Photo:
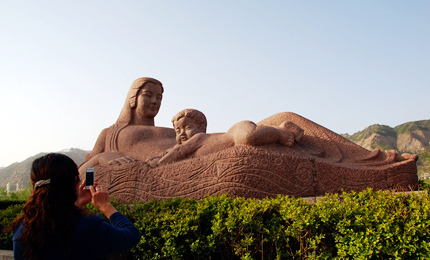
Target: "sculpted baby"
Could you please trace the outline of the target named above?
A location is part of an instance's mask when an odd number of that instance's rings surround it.
[[[216,152],[230,147],[239,145],[252,146],[265,145],[278,143],[285,146],[290,147],[296,142],[300,141],[303,134],[303,130],[292,122],[283,122],[279,127],[263,126],[258,126],[254,123],[250,121],[243,121],[234,125],[225,133],[206,134],[207,123],[206,118],[202,112],[194,109],[185,109],[176,114],[172,120],[173,126],[176,133],[176,138],[177,144],[166,152],[162,157],[155,157],[147,160],[146,162],[153,167],[178,161],[184,159],[202,156]]]

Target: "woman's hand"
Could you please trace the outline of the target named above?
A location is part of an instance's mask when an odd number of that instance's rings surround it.
[[[80,209],[81,209],[92,200],[92,195],[90,190],[85,189],[86,181],[87,180],[83,180],[80,184],[77,190],[78,199],[77,200],[75,203],[76,206]],[[97,189],[98,183],[98,179],[95,180],[95,185],[94,185]]]
[[[92,197],[92,202],[94,206],[105,214],[108,219],[113,213],[117,212],[117,210],[111,205],[109,195],[107,191],[105,191],[103,187],[99,186],[95,188],[92,186],[90,186],[90,190]]]

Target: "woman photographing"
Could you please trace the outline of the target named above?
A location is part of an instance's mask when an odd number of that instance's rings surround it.
[[[33,163],[30,177],[33,188],[30,198],[23,207],[23,214],[14,221],[10,227],[13,233],[14,256],[16,260],[21,259],[96,259],[127,250],[135,246],[140,240],[140,234],[137,228],[123,215],[111,205],[108,192],[96,184],[88,190],[85,189],[85,181],[80,181],[77,165],[67,155],[51,153],[36,159]],[[100,216],[86,217],[81,210],[89,201],[109,219],[111,225],[103,221]]]

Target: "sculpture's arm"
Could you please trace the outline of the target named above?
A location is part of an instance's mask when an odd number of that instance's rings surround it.
[[[175,148],[171,149],[168,153],[157,161],[156,158],[154,162],[156,162],[158,166],[159,165],[163,165],[177,161],[178,161],[185,158],[185,155],[181,154],[179,147],[177,149]]]
[[[107,128],[101,131],[103,132],[100,133],[92,151],[86,155],[85,156],[85,161],[87,161],[94,157],[96,155],[105,152],[105,145],[107,133],[108,129]]]
[[[158,166],[158,163],[161,158],[159,157],[152,157],[147,159],[146,158],[145,163],[146,163],[150,166],[153,167],[153,168]]]
[[[146,163],[150,166],[153,167],[153,168],[158,166],[158,163],[161,158],[166,155],[173,149],[177,146],[176,144],[173,148],[169,149],[160,155],[159,156],[151,157],[146,159],[145,162]]]
[[[126,156],[120,153],[107,153],[108,154],[113,154],[117,156],[115,156],[110,157],[104,158],[103,157],[104,161],[100,161],[100,164],[105,165],[119,165],[128,163],[133,162],[138,160],[133,157],[129,156]],[[105,153],[99,155],[103,156]],[[106,162],[107,160],[107,164]]]
[[[204,141],[208,135],[204,133],[198,133],[182,144],[180,145],[176,145],[166,153],[163,157],[159,159],[158,164],[159,165],[163,165],[184,159],[195,152],[202,146]]]
[[[103,152],[105,153],[100,153],[95,155],[90,159],[81,164],[79,168],[79,173],[82,174],[84,173],[86,168],[92,168],[98,165],[119,165],[129,163],[135,161],[136,161],[136,159],[130,156],[126,156],[120,153],[116,152]]]

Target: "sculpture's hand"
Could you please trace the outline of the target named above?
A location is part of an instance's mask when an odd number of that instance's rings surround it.
[[[110,160],[108,163],[108,165],[120,165],[136,161],[138,160],[130,156],[125,156],[123,157],[122,157]]]
[[[146,163],[151,167],[154,168],[158,166],[158,163],[160,159],[160,157],[153,157],[146,159],[145,162]]]

